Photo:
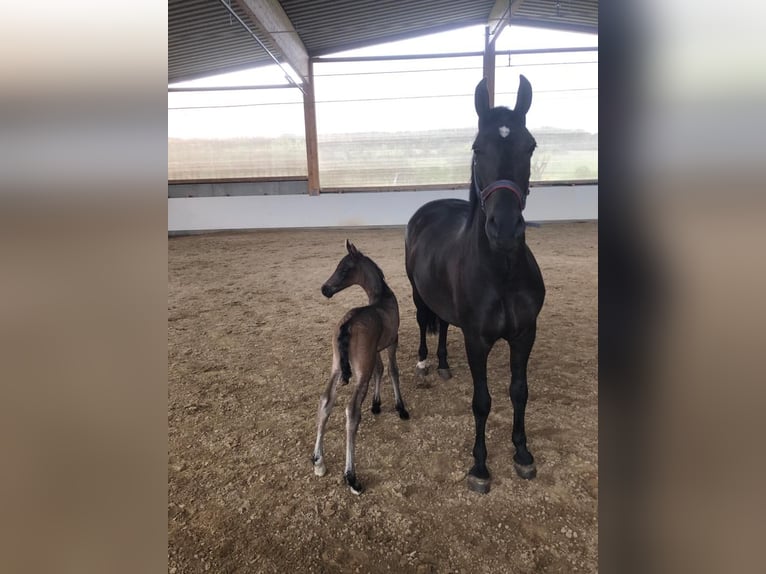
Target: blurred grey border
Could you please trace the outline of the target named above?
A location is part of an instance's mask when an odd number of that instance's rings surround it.
[[[0,323],[2,378],[0,413],[4,473],[0,473],[3,530],[0,534],[0,571],[142,572],[166,569],[166,341],[167,227],[166,165],[167,9],[163,3],[138,2],[121,13],[100,2],[14,4],[4,12],[0,28],[7,57],[0,59],[0,253]],[[764,5],[756,2],[652,2],[602,3],[600,103],[613,128],[601,122],[600,194],[601,330],[619,340],[601,347],[601,551],[603,571],[714,572],[763,572],[761,523],[764,507],[763,407],[766,400],[760,363],[764,318],[764,111],[766,84],[763,39]],[[651,280],[643,286],[631,279],[631,272]]]
[[[0,65],[0,221],[0,411],[2,467],[0,474],[0,572],[161,572],[167,570],[167,146],[167,4],[143,1],[124,6],[76,2],[4,6],[0,29],[3,56]]]
[[[600,358],[600,567],[607,572],[763,572],[766,562],[757,545],[765,503],[759,484],[764,484],[763,411],[766,397],[759,360],[763,347],[762,330],[766,316],[762,295],[766,291],[764,182],[766,59],[761,28],[766,9],[757,3],[669,2],[601,4],[600,17],[599,300]]]

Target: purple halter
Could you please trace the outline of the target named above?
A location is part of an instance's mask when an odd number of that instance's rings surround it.
[[[486,202],[492,194],[501,189],[507,189],[513,192],[519,202],[521,210],[524,210],[526,201],[526,196],[529,192],[528,189],[526,194],[522,192],[521,188],[514,182],[510,180],[496,180],[479,191],[480,202],[483,211],[486,211],[485,206]],[[475,162],[474,164],[474,183],[478,188],[479,186],[475,171]]]

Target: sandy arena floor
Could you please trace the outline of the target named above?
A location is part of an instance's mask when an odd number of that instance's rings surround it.
[[[597,568],[598,428],[597,417],[597,223],[561,223],[528,230],[528,241],[540,265],[548,290],[529,367],[529,400],[526,419],[528,443],[538,465],[538,478],[526,482],[516,475],[512,462],[509,350],[501,340],[489,358],[489,381],[493,404],[487,427],[488,464],[493,476],[491,493],[482,496],[467,490],[465,476],[471,464],[474,427],[471,405],[472,386],[460,332],[452,327],[447,345],[454,379],[444,382],[433,372],[424,385],[415,379],[418,331],[404,264],[403,229],[289,230],[200,235],[169,238],[169,487],[168,525],[170,573],[253,573],[340,572],[454,573],[595,572]],[[326,477],[314,477],[311,463],[318,399],[330,373],[332,328],[347,308],[367,303],[363,291],[355,286],[327,301],[318,290],[343,255],[346,236],[378,263],[399,300],[402,320],[398,354],[403,396],[412,418],[408,421],[398,419],[388,378],[384,377],[382,413],[376,417],[369,412],[372,392],[368,392],[357,441],[357,473],[367,490],[357,498],[343,485],[345,406],[352,386],[342,387],[325,436]],[[435,360],[436,338],[429,337],[430,357]]]

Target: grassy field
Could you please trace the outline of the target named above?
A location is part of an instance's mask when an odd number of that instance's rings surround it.
[[[471,128],[414,132],[319,135],[319,163],[321,186],[326,187],[345,187],[444,184],[467,183],[469,176],[471,145],[475,132]],[[168,139],[168,179],[300,176],[306,176],[305,139],[291,136],[279,138],[247,138],[219,140]],[[533,131],[539,146],[533,158],[532,181],[546,181],[598,178],[598,134],[549,128]]]

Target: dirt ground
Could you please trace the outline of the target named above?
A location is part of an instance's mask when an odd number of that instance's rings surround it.
[[[488,463],[493,479],[490,494],[482,495],[468,491],[465,476],[472,463],[474,424],[471,409],[472,385],[459,329],[451,328],[447,347],[454,378],[444,383],[433,371],[424,383],[415,378],[418,332],[404,264],[403,229],[288,230],[199,235],[169,238],[169,391],[168,556],[170,573],[352,572],[453,573],[597,572],[598,425],[597,416],[597,223],[561,223],[528,229],[528,241],[540,265],[548,290],[529,367],[529,399],[526,418],[528,444],[537,462],[538,477],[528,482],[516,476],[512,461],[509,349],[501,340],[489,358],[489,385],[493,403],[487,426]],[[343,254],[346,236],[378,263],[399,300],[401,315],[399,361],[403,396],[412,418],[405,422],[397,417],[388,376],[384,376],[382,414],[370,414],[371,391],[366,399],[357,441],[357,475],[367,490],[357,497],[344,486],[342,476],[345,453],[345,406],[352,386],[341,387],[325,438],[326,477],[315,477],[311,464],[318,399],[330,373],[332,329],[347,308],[367,303],[363,291],[355,286],[327,301],[319,290]],[[436,339],[429,337],[430,359],[435,360]]]

